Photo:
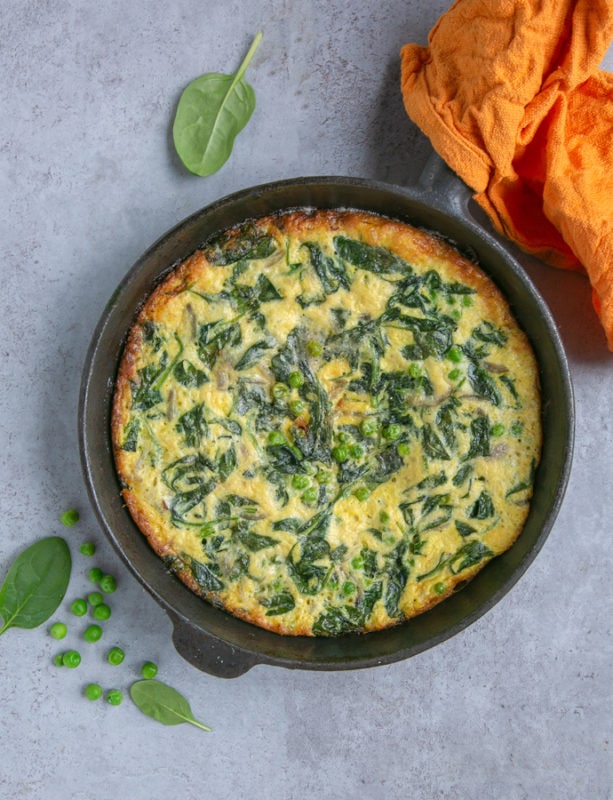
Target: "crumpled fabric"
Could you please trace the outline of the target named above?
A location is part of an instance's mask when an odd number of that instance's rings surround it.
[[[407,114],[429,138],[436,151],[475,192],[474,198],[489,215],[497,230],[527,251],[553,266],[585,272],[591,282],[593,302],[613,352],[613,75],[598,68],[613,37],[613,1],[605,0],[457,0],[431,30],[427,47],[407,43],[401,50],[401,89]]]

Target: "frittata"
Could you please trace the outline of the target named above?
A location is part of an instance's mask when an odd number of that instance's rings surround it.
[[[503,295],[485,273],[440,238],[393,219],[360,211],[300,209],[248,221],[209,240],[161,281],[139,312],[122,355],[114,394],[112,437],[123,497],[135,522],[168,568],[204,599],[249,622],[284,635],[329,636],[378,630],[403,622],[440,602],[513,544],[525,524],[541,447],[540,392],[536,360]]]

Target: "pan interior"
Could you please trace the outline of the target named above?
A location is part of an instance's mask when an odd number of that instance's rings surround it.
[[[572,450],[573,424],[572,393],[566,364],[559,338],[545,305],[506,249],[472,221],[469,213],[453,213],[431,204],[427,193],[351,178],[304,178],[257,187],[232,195],[194,214],[160,239],[130,270],[110,300],[95,331],[85,367],[81,392],[79,429],[82,460],[87,486],[95,511],[112,544],[135,575],[179,625],[187,625],[192,634],[212,637],[254,657],[256,662],[315,669],[354,668],[389,662],[411,656],[448,638],[470,624],[495,604],[517,581],[543,545],[557,513],[567,481]],[[511,549],[491,562],[460,591],[426,613],[396,627],[376,633],[328,638],[282,637],[238,620],[199,599],[167,570],[148,545],[122,503],[112,453],[110,437],[110,413],[114,381],[123,343],[137,311],[161,276],[215,233],[252,217],[302,207],[359,209],[386,215],[442,235],[479,263],[505,294],[518,321],[530,339],[539,365],[543,402],[543,448],[541,464],[537,472],[530,513],[521,536]]]

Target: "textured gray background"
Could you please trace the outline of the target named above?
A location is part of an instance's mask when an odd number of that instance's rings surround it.
[[[135,259],[162,233],[191,212],[228,193],[260,182],[309,174],[345,174],[401,183],[415,179],[429,149],[426,141],[404,114],[398,86],[399,48],[407,41],[425,43],[428,31],[448,4],[439,0],[248,0],[231,2],[136,0],[2,0],[0,11],[0,70],[3,85],[0,124],[0,242],[2,247],[0,429],[4,457],[0,464],[1,510],[0,577],[24,545],[47,533],[67,535],[76,559],[69,595],[58,616],[68,620],[67,602],[88,589],[78,544],[89,537],[99,544],[95,562],[117,575],[120,583],[104,642],[124,644],[128,656],[122,669],[103,664],[104,647],[78,643],[85,659],[78,671],[58,670],[50,662],[60,647],[42,630],[10,630],[0,640],[0,798],[64,799],[247,797],[271,800],[318,798],[485,798],[559,800],[610,798],[613,775],[611,751],[611,501],[613,434],[610,411],[613,361],[590,306],[589,286],[581,276],[559,273],[524,257],[525,266],[554,313],[569,356],[577,400],[576,454],[566,500],[547,544],[521,581],[493,610],[463,633],[410,661],[358,672],[314,673],[259,667],[233,682],[212,678],[187,665],[173,650],[168,617],[129,574],[102,535],[89,508],[79,464],[76,415],[80,373],[93,327],[109,296]],[[259,98],[256,112],[224,169],[206,180],[190,176],[180,166],[170,144],[170,125],[181,89],[201,72],[235,70],[258,28],[265,36],[248,74]],[[161,677],[189,696],[194,712],[215,729],[208,735],[188,726],[165,728],[146,718],[128,701],[117,709],[81,698],[83,683],[94,679],[126,690],[145,657],[158,661]],[[57,515],[71,505],[83,513],[78,528],[62,530]],[[613,51],[604,64],[613,69]]]

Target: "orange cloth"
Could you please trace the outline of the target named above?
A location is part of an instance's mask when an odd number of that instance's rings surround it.
[[[401,50],[401,86],[406,112],[430,139],[435,149],[475,192],[475,199],[486,211],[499,231],[526,250],[554,266],[586,271],[592,286],[594,303],[613,351],[613,74],[597,69],[613,36],[613,1],[605,0],[457,0],[431,30],[428,48],[408,43]]]

